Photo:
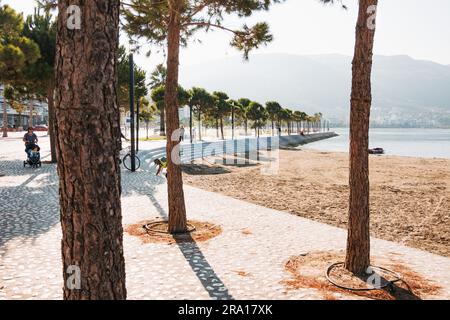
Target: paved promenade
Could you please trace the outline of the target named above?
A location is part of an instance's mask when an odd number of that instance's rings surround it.
[[[287,277],[284,264],[290,256],[318,250],[344,249],[346,238],[344,230],[198,189],[185,186],[188,218],[210,222],[220,225],[223,230],[222,234],[208,242],[175,245],[153,244],[144,244],[138,239],[125,234],[124,238],[128,299],[319,299],[323,296],[313,289],[287,290],[281,282]],[[24,151],[20,139],[0,139],[0,173],[7,175],[0,178],[0,299],[62,299],[62,269],[60,251],[61,232],[59,223],[58,200],[58,184],[55,165],[44,165],[37,169],[23,168]],[[153,169],[144,164],[141,170],[135,173],[122,171],[123,194],[122,198],[124,226],[150,218],[167,217],[167,199],[165,178],[155,177]],[[438,281],[443,288],[439,297],[450,299],[450,259],[382,240],[373,239],[372,245],[373,255],[397,257],[428,278]],[[44,160],[49,151],[48,138],[42,137],[40,143]],[[141,143],[141,148],[152,148],[152,143]]]

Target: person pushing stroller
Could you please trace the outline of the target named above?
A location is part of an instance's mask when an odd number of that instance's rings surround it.
[[[24,135],[23,140],[25,144],[25,153],[26,151],[28,157],[32,156],[31,155],[31,151],[37,149],[38,152],[40,148],[39,147],[37,144],[38,143],[38,139],[36,135],[33,131],[33,128],[29,127],[27,133]]]
[[[24,167],[27,163],[28,164],[35,167],[39,165],[40,165],[40,153],[39,155],[40,147],[37,145],[38,139],[36,135],[33,131],[33,128],[29,127],[27,132],[24,136],[23,139],[24,144],[25,142],[25,151],[27,155],[27,161],[24,161]]]

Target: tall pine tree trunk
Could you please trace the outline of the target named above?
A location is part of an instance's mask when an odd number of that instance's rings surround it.
[[[193,141],[193,107],[191,106],[189,106],[189,112],[190,116],[189,118],[190,134],[190,142],[192,145]]]
[[[55,106],[57,123],[56,140],[58,164],[61,224],[62,228],[62,250],[65,299],[126,299],[125,274],[125,266],[123,252],[123,239],[119,156],[120,146],[119,108],[117,98],[117,55],[119,42],[119,0],[86,1],[78,2],[81,13],[81,29],[69,30],[67,26],[67,8],[74,2],[69,0],[59,0],[58,5],[59,13],[57,31]],[[79,267],[81,279],[81,290],[66,285],[77,275],[72,266]]]
[[[218,118],[215,119],[216,125],[215,123],[216,131],[216,137],[219,138],[219,122]]]
[[[235,138],[235,110],[233,105],[232,110],[231,120],[232,124],[231,122],[232,128],[232,140],[236,139]]]
[[[160,136],[166,136],[166,127],[165,107],[162,107],[160,111]]]
[[[48,133],[50,137],[51,162],[52,163],[57,163],[56,148],[55,134],[56,128],[55,114],[54,101],[54,84],[50,84],[48,90],[47,94],[48,112],[48,125],[49,123],[48,129]]]
[[[221,135],[221,139],[224,140],[224,135],[223,120],[221,116],[220,121],[220,125]]]
[[[369,200],[369,166],[368,162],[369,128],[370,111],[372,98],[371,93],[371,75],[375,27],[368,27],[373,12],[368,9],[377,5],[378,0],[359,0],[359,12],[356,30],[356,39],[353,63],[353,71],[351,101],[350,130],[350,177],[349,181],[350,187],[348,234],[345,266],[348,270],[356,274],[363,274],[370,265]]]
[[[173,132],[179,129],[179,118],[177,92],[178,88],[179,54],[181,24],[180,17],[180,10],[182,6],[182,0],[169,0],[169,7],[170,13],[168,29],[167,73],[165,98],[165,102],[167,121],[167,150],[168,168],[167,168],[169,216],[169,232],[174,233],[182,233],[187,231],[186,211],[183,188],[182,174],[180,166],[172,161],[172,151],[179,143],[178,137],[172,137]]]
[[[201,128],[202,130],[201,123],[201,112],[199,107],[198,115],[198,119],[199,133],[199,141],[203,140],[202,139]]]

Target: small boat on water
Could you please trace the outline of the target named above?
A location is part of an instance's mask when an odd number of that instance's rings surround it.
[[[373,154],[377,155],[384,154],[385,152],[383,148],[372,148],[374,149],[369,149],[369,154]]]

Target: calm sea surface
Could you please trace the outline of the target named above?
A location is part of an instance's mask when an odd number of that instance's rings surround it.
[[[377,128],[370,130],[370,148],[380,147],[385,149],[387,155],[392,155],[432,158],[445,158],[450,159],[450,129],[383,129]],[[325,151],[331,151],[348,152],[349,148],[349,128],[332,129],[340,136],[333,138],[309,144],[305,147]]]

